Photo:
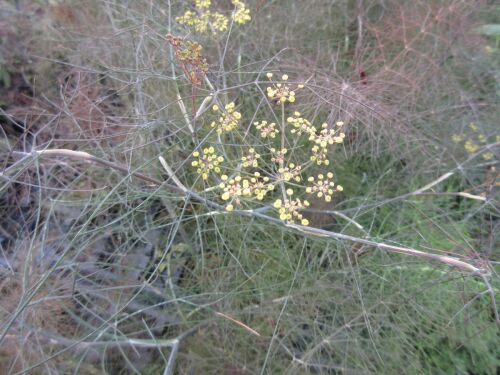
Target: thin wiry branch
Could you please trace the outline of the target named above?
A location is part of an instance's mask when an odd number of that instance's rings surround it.
[[[436,261],[469,273],[476,275],[490,275],[489,269],[480,267],[455,257],[426,252],[406,247],[392,245],[366,238],[361,238],[322,229],[309,227],[295,224],[287,224],[283,221],[254,210],[235,210],[234,212],[244,216],[252,216],[256,217],[292,228],[304,234],[316,237],[329,238],[359,243],[375,247],[375,248],[389,252],[402,254],[432,261]],[[33,151],[33,157],[66,157],[102,165],[141,179],[159,186],[163,186],[172,191],[185,195],[185,197],[199,202],[210,208],[224,212],[223,206],[213,201],[206,199],[197,193],[182,186],[174,185],[156,179],[134,171],[131,171],[127,168],[92,155],[86,152],[61,149],[47,150]],[[408,194],[408,196],[416,195],[428,189],[453,175],[453,172],[448,172],[439,178],[414,192]],[[23,152],[14,152],[23,158],[27,154]],[[172,180],[178,180],[175,176],[171,176]]]

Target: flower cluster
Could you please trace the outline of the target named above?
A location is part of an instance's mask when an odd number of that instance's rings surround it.
[[[203,180],[208,180],[209,175],[212,171],[216,173],[221,173],[220,165],[224,160],[223,156],[218,156],[215,154],[215,150],[213,146],[203,149],[201,153],[198,151],[193,152],[193,156],[197,160],[193,160],[191,164],[192,166],[197,168],[196,170],[199,175],[201,175]]]
[[[314,127],[308,120],[301,117],[301,113],[297,111],[295,111],[293,115],[287,118],[287,123],[288,123],[294,127],[291,131],[292,134],[296,134],[300,135],[304,133],[305,134],[311,135],[315,134],[316,130]]]
[[[264,120],[265,121],[258,122],[254,122],[254,127],[255,125],[256,129],[260,131],[260,136],[263,138],[275,138],[279,131],[280,130],[276,129],[276,125],[274,122],[270,123]]]
[[[252,167],[257,168],[258,166],[258,161],[261,157],[261,155],[257,153],[256,152],[254,148],[250,148],[249,150],[249,154],[248,155],[241,158],[243,167],[247,167],[245,168]]]
[[[331,179],[333,178],[333,173],[328,171],[326,178],[323,174],[319,174],[316,179],[312,176],[308,178],[308,182],[312,184],[306,188],[306,193],[314,193],[319,198],[324,198],[326,202],[330,202],[334,193],[334,183]],[[343,191],[343,187],[341,185],[337,185],[335,190],[339,191]]]
[[[308,140],[313,142],[314,144],[311,150],[312,154],[310,159],[319,165],[329,165],[329,161],[327,157],[328,151],[328,146],[338,143],[342,143],[345,137],[345,133],[337,131],[345,124],[341,121],[336,122],[336,129],[329,128],[328,123],[323,123],[319,131],[306,119],[302,117],[300,112],[295,111],[292,116],[287,118],[287,123],[292,126],[291,133],[299,135],[304,134],[308,135]]]
[[[269,181],[270,181],[269,177],[265,176],[261,178],[260,174],[259,172],[255,172],[253,177],[250,179],[252,192],[258,200],[263,200],[263,199],[267,193],[271,191],[275,188],[274,184],[270,184]]]
[[[314,162],[318,165],[323,165],[328,166],[330,162],[329,163],[327,152],[328,152],[327,148],[322,148],[317,145],[314,145],[311,150],[312,154],[311,155],[310,160]]]
[[[285,114],[286,108],[282,106],[280,126],[276,122],[258,121],[253,123],[253,128],[260,137],[266,139],[268,144],[256,144],[259,148],[250,147],[237,158],[231,160],[241,163],[227,168],[237,171],[234,176],[221,175],[219,182],[219,197],[223,201],[228,212],[250,201],[263,201],[267,195],[271,195],[276,186],[280,187],[281,199],[273,198],[273,204],[281,220],[291,223],[298,223],[309,226],[309,222],[301,212],[309,206],[308,200],[302,200],[302,193],[310,194],[327,202],[331,202],[335,193],[343,191],[342,186],[333,182],[333,172],[313,176],[305,173],[313,164],[329,166],[328,153],[330,146],[343,142],[345,135],[341,130],[344,124],[340,121],[330,127],[326,122],[317,128],[299,112],[295,111],[286,118]],[[220,115],[219,119],[211,122],[210,126],[220,135],[236,130],[241,122],[242,114],[237,111],[235,103],[231,102],[225,106],[213,105],[212,110]],[[209,147],[192,154],[197,159],[191,162],[203,179],[207,180],[212,172],[220,174],[224,158],[215,154],[214,147]],[[306,159],[298,163],[296,159],[300,153],[291,152],[285,147],[289,145],[299,148],[303,146],[297,142],[289,142],[283,137],[277,140],[277,133],[285,134],[287,129],[297,137],[303,136],[305,142],[312,153],[311,159],[314,163]],[[268,95],[279,103],[294,103],[295,95],[288,84],[278,84],[268,89]],[[233,143],[240,136],[236,133],[231,135],[230,142],[225,143],[227,155],[238,155],[240,146]],[[256,151],[264,147],[270,152],[261,154]],[[207,6],[207,1],[198,0],[200,6]],[[282,81],[288,81],[288,76],[283,74]],[[308,182],[301,187],[304,180]],[[263,160],[271,162],[263,164]],[[268,74],[270,80],[273,74]],[[218,141],[223,141],[219,136]]]
[[[242,204],[241,203],[240,197],[250,197],[251,195],[250,183],[248,179],[243,179],[239,175],[234,178],[229,180],[227,176],[225,175],[221,176],[221,178],[224,182],[220,182],[219,188],[223,190],[221,197],[222,200],[226,201],[230,200],[238,205]],[[226,206],[226,210],[231,211],[235,208],[231,202],[230,204]]]
[[[280,165],[284,165],[285,161],[285,155],[287,154],[288,150],[285,148],[284,148],[280,150],[276,150],[275,148],[272,148],[270,149],[271,153],[271,161],[276,163]]]
[[[229,21],[226,16],[218,12],[209,10],[212,4],[210,0],[195,0],[195,11],[188,10],[182,16],[176,17],[176,21],[189,27],[193,27],[196,32],[205,33],[210,29],[213,34],[226,31],[228,28]],[[237,23],[242,25],[248,22],[251,18],[249,9],[247,9],[245,3],[240,0],[232,0],[235,10],[233,13],[233,20]]]
[[[298,219],[302,225],[308,225],[309,221],[303,217],[303,216],[300,212],[300,210],[309,206],[309,202],[307,200],[293,199],[287,198],[282,201],[281,199],[277,199],[273,205],[278,210],[280,219],[288,222],[293,223]]]
[[[211,5],[211,0],[195,0],[195,4],[196,8],[201,9],[208,9]]]
[[[328,146],[337,143],[342,143],[346,135],[342,132],[337,135],[337,130],[329,128],[327,123],[323,123],[319,132],[310,133],[309,140],[314,142],[315,144],[312,148],[312,155],[310,159],[315,162],[319,165],[329,165],[329,161],[327,158]],[[344,124],[341,120],[335,124],[338,128],[342,127]]]
[[[289,84],[283,83],[277,83],[267,87],[267,96],[278,104],[283,104],[287,102],[291,103],[295,102],[295,92]],[[282,81],[288,81],[288,75],[284,74],[281,78]],[[273,78],[273,73],[269,73],[265,76],[270,80]],[[304,85],[300,84],[295,89],[300,89],[304,87]]]
[[[468,138],[463,135],[453,134],[452,137],[452,141],[457,144],[464,142],[463,145],[464,149],[468,154],[472,154],[478,151],[482,144],[486,144],[488,141],[487,137],[484,134],[480,133],[478,127],[475,123],[471,122],[468,126],[475,134],[475,136]],[[492,160],[494,156],[493,152],[488,151],[481,154],[483,160]],[[500,141],[500,137],[498,134],[496,137],[496,142]]]
[[[302,166],[297,166],[293,163],[291,163],[286,167],[280,167],[278,170],[279,175],[276,180],[288,182],[292,180],[292,179],[297,182],[301,181]]]
[[[193,27],[196,32],[203,33],[208,31],[209,27],[211,27],[213,33],[222,32],[226,31],[228,27],[228,19],[223,14],[216,12],[212,12],[208,10],[212,1],[207,0],[203,1],[196,1],[196,5],[197,13],[189,10],[185,12],[183,16],[176,17],[176,21],[189,27]]]
[[[222,200],[231,202],[226,207],[226,211],[232,211],[234,208],[234,204],[241,205],[241,198],[245,197],[249,198],[255,196],[257,200],[263,200],[266,194],[274,189],[274,185],[269,183],[269,177],[264,177],[262,178],[259,172],[255,172],[252,178],[243,178],[239,175],[231,179],[230,179],[225,175],[220,176],[222,181],[219,185],[219,188],[223,191],[221,197]]]
[[[479,146],[473,140],[469,139],[465,141],[464,145],[464,149],[470,154],[474,153],[478,150]]]
[[[235,110],[235,104],[236,103],[232,102],[224,106],[224,111],[217,122],[213,121],[211,124],[211,127],[216,129],[216,131],[219,135],[225,132],[230,132],[236,129],[242,116],[241,113]],[[215,105],[212,108],[214,112],[219,112],[220,110],[219,106]]]
[[[337,130],[329,128],[327,123],[323,123],[321,126],[321,130],[317,133],[311,133],[308,140],[312,141],[321,147],[325,149],[328,145],[332,145],[335,143],[342,143],[345,137],[344,133],[337,134]],[[343,122],[340,121],[335,124],[339,127],[343,126]]]
[[[233,17],[234,21],[239,24],[243,25],[250,21],[251,20],[250,11],[250,10],[246,8],[246,5],[240,0],[232,0],[231,2],[235,7],[235,11]]]
[[[484,160],[492,160],[494,156],[495,155],[491,152],[486,152],[482,154],[482,156]]]

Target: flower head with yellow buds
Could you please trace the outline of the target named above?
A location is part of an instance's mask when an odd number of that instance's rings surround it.
[[[487,161],[492,160],[494,156],[495,155],[491,152],[486,152],[482,154],[482,158]]]
[[[210,8],[211,4],[211,0],[195,0],[195,4],[196,8],[202,10],[202,9],[206,9]]]
[[[291,131],[292,134],[297,134],[299,135],[304,133],[310,135],[315,134],[316,129],[314,127],[307,119],[301,117],[301,113],[297,111],[295,111],[293,115],[287,118],[287,123],[288,123],[294,127]]]
[[[272,161],[280,165],[282,165],[284,164],[286,159],[285,156],[287,154],[288,150],[285,148],[278,150],[274,149],[276,148],[271,148],[270,150],[272,154],[271,157],[271,161]]]
[[[472,123],[469,123],[468,127],[473,131],[476,131],[474,132],[478,131],[478,127],[474,122],[470,122]]]
[[[482,144],[486,144],[488,141],[488,137],[480,131],[478,125],[473,122],[468,124],[468,128],[474,133],[470,137],[466,135],[453,134],[451,138],[453,142],[458,144],[464,141],[463,146],[464,150],[469,154],[473,154],[479,150]],[[494,154],[489,151],[481,153],[482,158],[487,161],[494,159]],[[496,139],[497,143],[500,139],[500,136],[497,134]]]
[[[238,155],[225,169],[235,171],[234,176],[221,175],[219,181],[219,185],[204,191],[208,193],[216,189],[219,199],[224,203],[226,211],[230,212],[240,206],[265,200],[276,186],[280,186],[280,199],[271,200],[279,218],[287,223],[298,223],[309,226],[309,220],[303,216],[303,210],[310,206],[308,201],[302,199],[306,192],[331,203],[334,193],[344,190],[342,186],[334,183],[332,172],[314,175],[306,174],[312,164],[329,165],[328,154],[331,145],[343,143],[345,136],[341,129],[345,123],[341,121],[331,124],[323,123],[320,127],[316,127],[299,112],[287,109],[283,104],[295,102],[295,93],[288,81],[288,76],[284,73],[279,81],[273,81],[273,74],[268,72],[267,76],[272,86],[267,88],[268,96],[273,102],[282,104],[279,124],[265,120],[253,122],[257,134],[253,135],[247,130],[242,138],[236,134],[222,138],[219,136],[213,141],[214,133],[219,135],[236,130],[242,121],[242,114],[237,111],[234,101],[224,105],[218,104],[212,106],[212,111],[217,114],[215,120],[209,126],[216,131],[207,131],[206,138],[212,137],[212,142],[223,142],[216,147],[224,148],[226,158]],[[192,165],[205,181],[214,173],[221,174],[221,164],[225,158],[216,155],[214,147],[207,147],[193,153],[194,160]],[[305,145],[312,153],[310,158],[314,163],[307,160],[299,160],[301,154],[298,150]],[[207,11],[211,5],[210,1],[197,0],[198,11]],[[213,93],[203,101],[203,110],[213,99]],[[233,0],[233,4],[241,10],[240,0]],[[256,146],[251,147],[248,142],[251,137]],[[296,139],[286,139],[290,134],[297,135]],[[265,149],[269,151],[261,155],[256,151]],[[307,180],[305,189],[300,187],[303,180]],[[274,139],[278,134],[282,135],[279,140]],[[303,85],[297,85],[297,89],[303,88]],[[258,141],[263,137],[266,141]]]
[[[219,184],[219,188],[222,189],[221,199],[224,201],[230,201],[230,205],[225,208],[230,207],[230,211],[234,207],[233,203],[239,206],[242,198],[250,198],[253,194],[257,200],[263,200],[266,194],[274,189],[274,185],[269,183],[269,177],[261,177],[260,172],[255,172],[253,176],[249,178],[243,178],[238,175],[231,179],[229,179],[227,175],[222,175],[221,178],[222,182]]]
[[[294,90],[291,85],[285,82],[289,79],[288,74],[283,74],[281,80],[286,83],[275,83],[271,86],[268,86],[266,90],[267,92],[267,96],[277,104],[283,104],[287,102],[291,103],[295,102],[295,97],[296,93],[295,90],[300,89],[305,86],[298,84]],[[266,75],[269,80],[272,80],[273,76],[272,72]]]
[[[250,11],[250,10],[246,8],[246,6],[244,2],[240,0],[231,0],[232,4],[235,6],[235,10],[233,14],[233,20],[237,23],[241,25],[245,24],[251,20]]]
[[[263,200],[266,194],[274,189],[274,184],[269,183],[270,181],[269,177],[266,176],[262,177],[259,172],[255,172],[254,177],[250,178],[250,185],[252,192],[258,200]]]
[[[199,33],[205,33],[210,30],[215,34],[228,30],[229,20],[224,14],[209,10],[212,4],[211,0],[195,0],[195,11],[187,10],[182,16],[176,17],[176,21],[187,26],[194,28],[195,31]],[[232,18],[238,24],[243,25],[251,20],[250,11],[246,6],[244,2],[240,0],[232,0],[232,3],[235,7]]]
[[[303,217],[303,216],[300,212],[300,210],[309,206],[309,202],[306,200],[301,201],[299,198],[293,199],[287,198],[282,201],[280,198],[276,200],[273,205],[278,211],[280,219],[290,223],[294,223],[297,219],[303,225],[308,225],[309,221]],[[292,194],[287,194],[290,196]]]
[[[250,197],[252,193],[250,187],[250,181],[247,179],[243,179],[240,175],[236,176],[232,179],[227,179],[229,178],[224,174],[221,178],[223,182],[220,183],[219,188],[223,190],[221,197],[222,200],[226,201],[230,200],[235,202],[237,205],[241,205],[240,197]]]
[[[336,129],[329,128],[327,123],[323,123],[319,132],[310,134],[309,139],[321,147],[325,148],[329,145],[333,145],[335,143],[343,143],[345,137],[345,133],[338,133]]]
[[[464,147],[468,154],[469,153],[473,153],[477,151],[479,147],[474,141],[469,139],[465,142]]]
[[[314,162],[318,165],[324,165],[328,166],[330,162],[329,163],[328,156],[328,150],[325,146],[324,148],[317,145],[316,145],[311,148],[312,153],[310,159],[310,160]]]
[[[325,179],[325,177],[323,174],[319,174],[316,179],[312,176],[308,178],[308,182],[312,184],[306,188],[306,193],[313,193],[319,198],[324,198],[326,202],[330,202],[335,191],[343,191],[343,187],[341,185],[337,185],[334,189],[334,183],[332,180],[333,176],[333,172],[328,172]]]
[[[254,148],[249,148],[249,153],[241,158],[243,167],[248,168],[248,167],[252,167],[257,168],[258,166],[258,161],[261,157],[261,155],[256,152]]]
[[[328,151],[328,146],[332,145],[336,143],[343,143],[345,137],[345,133],[339,132],[335,129],[329,128],[327,123],[323,123],[319,132],[316,131],[309,133],[309,140],[315,143],[311,150],[312,154],[310,158],[313,161],[318,165],[329,165],[329,161],[327,157]],[[336,123],[336,128],[341,128],[344,124],[341,120]]]
[[[213,34],[217,34],[217,32],[227,31],[229,22],[226,16],[218,12],[213,12],[209,10],[211,4],[211,0],[195,0],[195,4],[196,12],[188,10],[181,16],[176,17],[176,21],[189,27],[193,27],[196,32],[200,33],[204,33],[211,29]]]
[[[214,121],[211,123],[211,127],[216,129],[216,132],[219,134],[230,132],[236,129],[242,116],[241,113],[235,110],[235,104],[236,103],[232,102],[224,106],[225,111],[223,111],[218,121]],[[214,112],[220,112],[220,108],[215,104],[212,108]]]
[[[213,146],[209,147],[205,148],[201,151],[203,152],[197,151],[193,152],[192,156],[196,159],[192,161],[191,165],[196,168],[196,172],[201,176],[203,180],[208,180],[209,176],[211,172],[217,173],[217,174],[221,172],[220,165],[225,159],[221,156],[216,156],[215,150]]]
[[[300,183],[301,179],[302,168],[299,164],[297,167],[294,163],[290,163],[288,166],[280,167],[278,170],[278,174],[279,174],[276,179],[279,181],[283,181],[287,182],[293,180]]]
[[[275,138],[279,131],[276,127],[276,124],[273,122],[269,123],[265,120],[260,122],[255,122],[253,123],[257,130],[259,130],[261,138]]]

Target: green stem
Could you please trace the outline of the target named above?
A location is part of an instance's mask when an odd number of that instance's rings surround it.
[[[280,153],[285,147],[285,105],[282,101],[281,104],[281,148]],[[283,201],[287,200],[286,199],[286,193],[285,189],[284,180],[280,180],[280,184],[282,192]],[[284,160],[280,160],[279,164],[280,168],[284,168]],[[284,159],[284,154],[283,157]]]

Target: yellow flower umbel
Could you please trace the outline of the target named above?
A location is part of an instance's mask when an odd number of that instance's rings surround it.
[[[228,28],[229,21],[228,21],[227,17],[220,13],[216,12],[211,12],[209,18],[210,22],[211,22],[214,34],[218,32],[222,32],[227,30]]]
[[[311,148],[312,154],[310,160],[315,162],[318,166],[323,164],[327,166],[329,165],[329,161],[327,158],[327,148],[322,148],[316,145]]]
[[[201,153],[198,151],[193,152],[193,157],[197,159],[192,161],[191,165],[196,168],[197,173],[201,176],[203,180],[208,180],[209,176],[211,172],[219,173],[221,172],[220,165],[224,160],[223,156],[218,156],[215,154],[215,150],[213,146],[203,149]]]
[[[343,191],[343,187],[339,184],[334,190],[334,183],[331,179],[333,178],[333,172],[328,172],[326,178],[323,174],[319,174],[316,179],[312,176],[307,179],[312,184],[306,188],[306,193],[314,193],[319,198],[324,198],[326,202],[330,202],[335,190],[339,191]]]
[[[296,219],[303,225],[308,225],[309,221],[303,217],[303,215],[298,210],[309,207],[309,202],[306,200],[302,201],[298,198],[294,200],[287,198],[283,201],[280,199],[278,199],[274,202],[273,206],[278,210],[280,219],[290,223],[294,223]]]
[[[215,128],[217,133],[220,134],[227,132],[230,132],[236,129],[242,116],[241,113],[235,110],[235,103],[231,102],[224,107],[225,111],[222,114],[217,122],[213,121],[211,124],[211,128]],[[215,104],[212,108],[214,112],[219,112],[220,108]]]
[[[477,151],[479,147],[474,141],[469,139],[465,142],[464,147],[467,152],[471,154]]]
[[[478,127],[474,122],[470,122],[472,123],[469,123],[468,127],[473,131],[478,131]]]
[[[176,21],[189,27],[193,27],[196,32],[205,33],[210,29],[213,34],[226,31],[228,28],[229,21],[227,17],[221,13],[209,10],[212,4],[210,0],[195,0],[195,6],[196,12],[188,10],[182,16],[176,17]],[[231,0],[235,8],[233,15],[233,20],[238,24],[242,25],[251,20],[249,8],[247,10],[245,3],[240,0]]]
[[[332,145],[335,143],[343,143],[345,136],[344,132],[337,135],[337,130],[329,128],[327,123],[323,123],[321,126],[321,130],[317,133],[314,133],[309,136],[309,140],[314,142],[321,147],[325,149],[328,145]],[[336,126],[340,127],[344,124],[342,122],[338,122]]]
[[[310,135],[315,133],[315,129],[313,125],[306,119],[302,118],[300,112],[295,111],[293,115],[287,118],[287,122],[295,128],[291,130],[291,134],[296,134],[295,133],[299,135],[303,133]]]
[[[193,27],[195,31],[200,33],[204,33],[208,30],[208,26],[209,18],[208,14],[203,14],[199,15],[195,12],[187,10],[183,16],[176,17],[176,21],[189,27]]]
[[[270,123],[264,120],[259,123],[260,122],[255,122],[253,123],[256,128],[260,131],[260,136],[263,138],[275,138],[279,131],[280,130],[276,129],[276,125],[274,122]]]
[[[494,155],[492,152],[486,152],[482,154],[483,159],[487,161],[493,159]]]
[[[242,162],[242,166],[246,168],[251,167],[257,168],[258,166],[258,161],[261,157],[261,155],[257,153],[256,153],[255,149],[251,148],[249,149],[249,153],[248,155],[241,158]]]
[[[475,123],[471,122],[468,126],[474,133],[469,139],[464,135],[453,134],[451,138],[454,143],[460,143],[464,141],[463,147],[468,154],[472,154],[476,152],[480,149],[480,144],[485,144],[488,142],[488,138],[480,132],[478,127]],[[483,152],[481,156],[484,160],[488,161],[494,159],[494,154],[489,151],[487,152]],[[496,136],[497,143],[500,139],[500,136]]]
[[[299,182],[301,181],[302,166],[297,166],[293,163],[290,163],[288,166],[284,167],[280,167],[278,170],[279,175],[277,178],[278,181],[283,181],[287,182],[293,179],[294,181]]]
[[[343,143],[345,136],[343,132],[337,134],[337,130],[329,128],[327,123],[323,123],[319,132],[310,133],[309,140],[314,142],[315,144],[312,148],[312,155],[310,159],[315,162],[319,165],[329,165],[329,160],[327,159],[327,155],[328,151],[327,147],[336,143]],[[343,127],[344,123],[340,121],[336,123],[337,128]]]
[[[278,104],[283,104],[287,102],[291,103],[295,102],[295,97],[296,93],[289,84],[285,83],[277,83],[267,87],[267,96]],[[281,78],[281,80],[286,82],[288,79],[288,75],[284,74]],[[265,76],[270,80],[274,77],[272,73],[269,73]],[[295,89],[300,89],[305,86],[299,84]]]
[[[213,33],[226,31],[229,23],[227,17],[220,13],[216,12],[211,12],[209,9],[211,5],[211,0],[195,0],[195,4],[196,12],[187,10],[182,16],[176,17],[176,21],[187,26],[193,27],[196,32],[203,33],[207,32],[210,27]]]
[[[226,210],[231,211],[233,208],[232,201],[238,205],[241,205],[240,197],[250,197],[252,193],[250,187],[250,181],[247,179],[243,179],[239,175],[229,181],[227,176],[223,175],[221,178],[223,182],[220,183],[219,188],[223,190],[221,197],[222,200],[231,202],[226,208]]]
[[[274,190],[274,185],[269,184],[269,177],[261,177],[260,173],[256,172],[250,179],[243,178],[239,175],[229,180],[228,176],[224,175],[220,176],[222,181],[219,185],[219,188],[222,189],[221,199],[225,201],[231,201],[226,207],[226,210],[231,211],[234,209],[233,203],[239,206],[242,198],[250,198],[253,194],[258,200],[262,200],[268,192]]]
[[[231,2],[235,7],[235,11],[233,15],[233,20],[237,23],[243,25],[250,21],[251,20],[250,11],[251,10],[247,9],[245,3],[244,3],[240,0],[232,0]]]
[[[250,179],[251,185],[250,185],[252,192],[258,200],[263,200],[266,194],[270,191],[274,190],[274,186],[273,184],[269,184],[270,179],[266,176],[262,178],[261,177],[259,172],[255,172],[253,177]]]
[[[200,10],[204,9],[208,9],[211,5],[211,0],[195,0],[195,4],[196,8],[200,9]]]
[[[275,148],[271,148],[270,150],[272,154],[271,158],[271,162],[272,161],[280,165],[284,165],[285,161],[285,155],[287,154],[288,150],[285,148],[284,148],[280,150],[276,150]]]

